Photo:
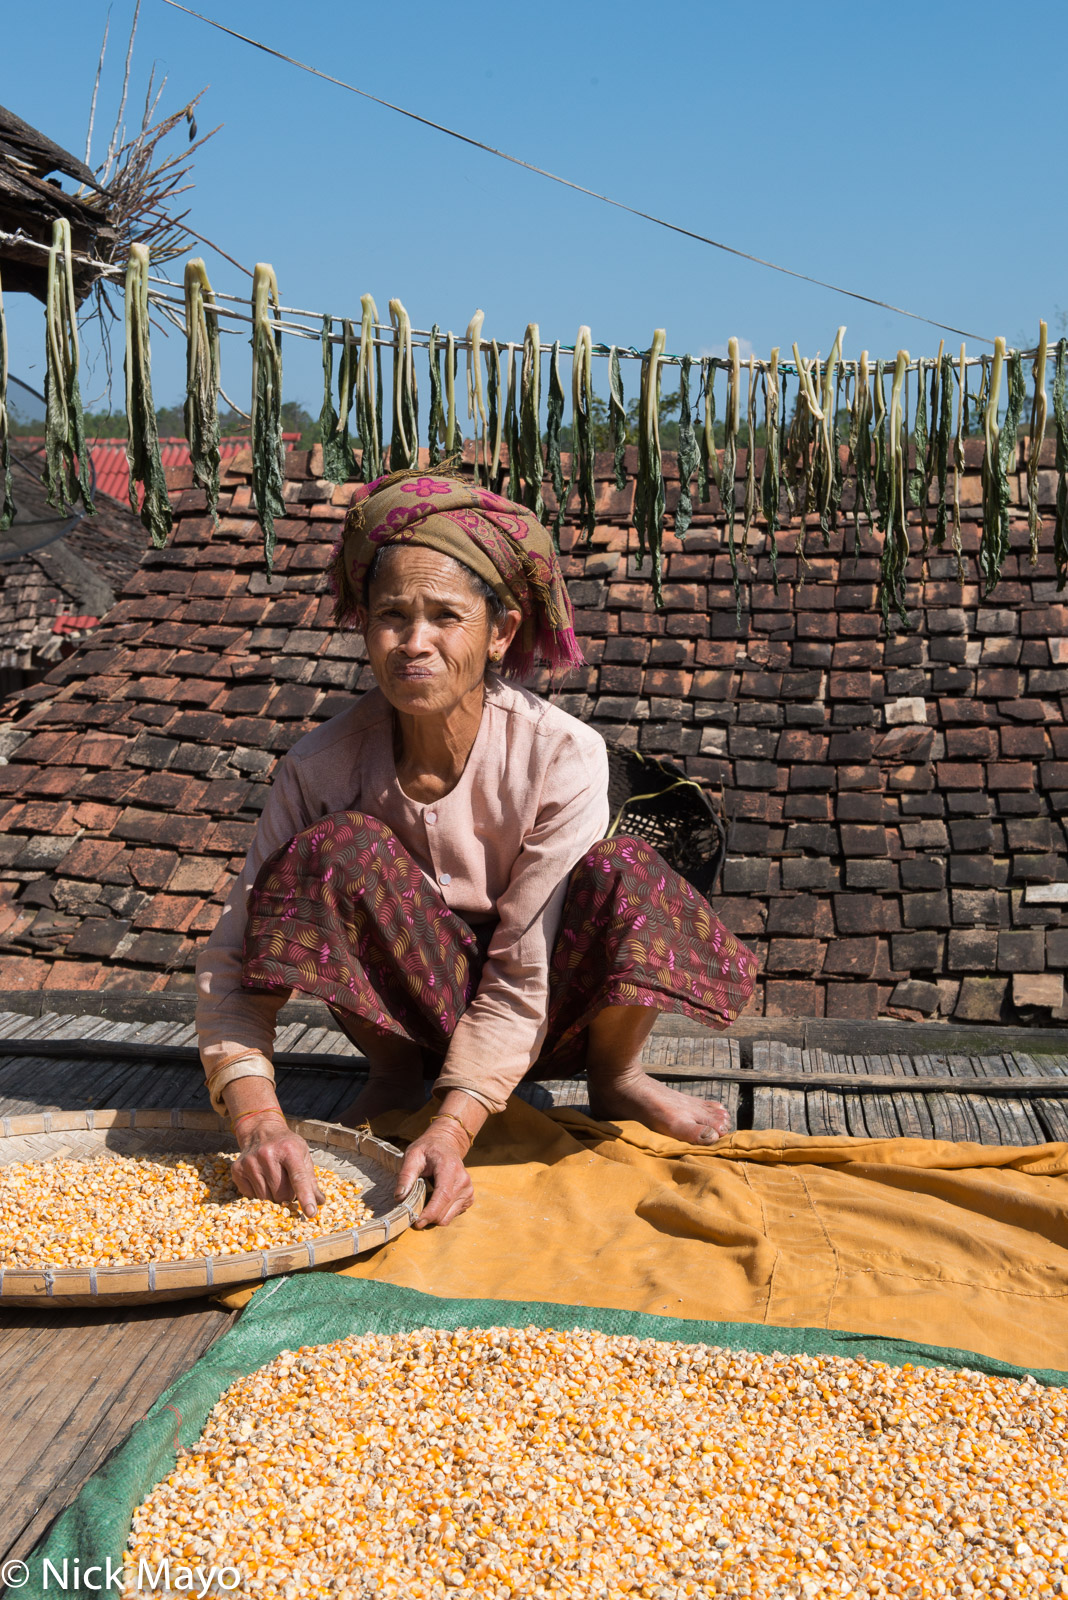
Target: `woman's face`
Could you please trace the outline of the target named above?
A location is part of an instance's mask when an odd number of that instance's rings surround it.
[[[393,548],[378,569],[359,619],[377,684],[397,711],[420,716],[446,716],[482,684],[489,654],[502,655],[511,641],[521,620],[518,611],[508,613],[503,624],[490,623],[486,600],[474,588],[464,567],[452,558],[430,549],[414,545]]]

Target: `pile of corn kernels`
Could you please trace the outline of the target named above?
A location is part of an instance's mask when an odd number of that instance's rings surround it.
[[[327,1169],[316,1168],[316,1179],[326,1200],[314,1218],[306,1218],[297,1205],[240,1196],[232,1181],[232,1154],[181,1155],[165,1154],[132,1157],[110,1154],[83,1160],[62,1158],[0,1166],[0,1266],[9,1268],[70,1267],[140,1264],[259,1250],[349,1230],[372,1215],[360,1197],[360,1186]]]
[[[128,1600],[142,1560],[238,1569],[240,1595],[276,1600],[325,1595],[340,1600],[617,1600],[704,1600],[708,1597],[883,1597],[1068,1595],[1068,1391],[966,1371],[891,1366],[856,1358],[766,1356],[581,1331],[491,1329],[359,1336],[283,1354],[224,1393],[194,1447],[135,1511],[126,1567]]]

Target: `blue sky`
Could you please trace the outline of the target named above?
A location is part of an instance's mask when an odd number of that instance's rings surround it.
[[[1068,298],[1063,276],[1068,218],[1060,191],[1064,127],[1050,66],[1064,59],[1068,9],[1042,0],[1017,15],[992,2],[782,3],[749,6],[681,0],[666,8],[628,0],[543,0],[537,8],[480,0],[442,6],[411,0],[380,9],[328,0],[306,7],[269,0],[200,0],[207,14],[356,84],[632,204],[801,270],[990,336],[1033,344],[1041,315],[1056,335]],[[141,95],[153,64],[169,76],[163,107],[174,108],[207,84],[199,126],[225,125],[197,159],[191,223],[243,262],[271,261],[287,304],[358,316],[360,294],[402,298],[417,328],[435,321],[462,334],[476,305],[486,311],[485,336],[520,340],[529,320],[568,343],[584,321],[599,341],[643,345],[664,325],[670,350],[719,351],[732,334],[763,355],[775,344],[827,353],[837,324],[847,324],[845,354],[935,353],[939,331],[735,259],[565,190],[266,57],[155,0],[144,0],[131,81]],[[0,101],[79,155],[83,153],[93,76],[108,5],[102,0],[52,0],[45,30],[39,9],[4,6]],[[42,386],[43,325],[38,302],[8,295],[12,372]],[[133,0],[113,0],[111,44],[100,99],[93,161],[100,156],[114,112]],[[285,394],[317,410],[322,389],[316,346],[287,341]],[[180,338],[154,340],[156,403],[181,398],[184,354]],[[248,391],[248,346],[236,337],[224,342],[224,387],[242,402]],[[244,294],[249,280],[205,251],[216,288]],[[86,383],[86,402],[98,402],[104,383],[99,361]]]

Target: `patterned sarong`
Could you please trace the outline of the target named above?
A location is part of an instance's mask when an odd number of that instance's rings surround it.
[[[324,818],[296,836],[263,864],[250,897],[242,976],[243,987],[256,990],[298,990],[325,1001],[343,1028],[347,1018],[361,1018],[384,1032],[410,1038],[432,1055],[441,1057],[459,1018],[477,991],[491,927],[474,928],[452,912],[387,825],[361,812],[342,812]],[[753,995],[757,960],[720,922],[705,899],[642,840],[621,836],[595,844],[573,870],[549,969],[548,1033],[530,1078],[569,1076],[584,1069],[586,1026],[605,1006],[642,1005],[689,1016],[716,1030],[729,1027]]]

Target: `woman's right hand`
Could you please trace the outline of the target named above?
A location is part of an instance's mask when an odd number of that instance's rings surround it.
[[[237,1135],[240,1153],[233,1163],[232,1174],[235,1186],[242,1195],[284,1202],[297,1200],[306,1216],[313,1217],[325,1198],[316,1181],[311,1153],[304,1139],[290,1130],[281,1110],[265,1110],[260,1113],[243,1117]]]

